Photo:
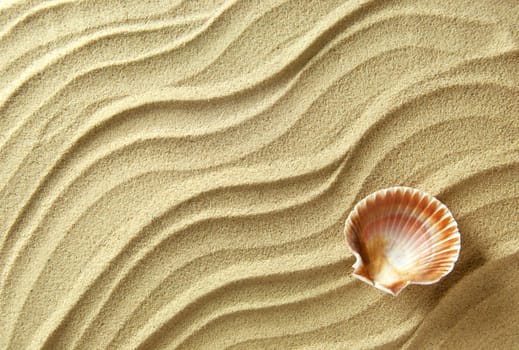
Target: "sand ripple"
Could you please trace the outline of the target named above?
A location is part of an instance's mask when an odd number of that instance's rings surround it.
[[[6,2],[0,6],[0,164],[0,349],[288,349],[511,348],[519,343],[519,282],[519,27],[516,1],[384,1],[380,0],[154,1],[57,1]],[[395,185],[415,186],[433,194],[447,204],[459,222],[463,245],[460,259],[453,273],[435,286],[411,286],[396,299],[350,278],[352,258],[342,237],[343,221],[357,200],[378,189]]]

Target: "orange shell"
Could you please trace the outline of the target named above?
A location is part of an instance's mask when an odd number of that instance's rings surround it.
[[[434,197],[424,192],[408,187],[393,187],[375,192],[360,201],[354,208],[346,221],[345,233],[348,244],[356,258],[353,276],[379,289],[395,296],[409,284],[432,284],[438,281],[452,270],[460,252],[461,242],[457,224],[447,207]]]

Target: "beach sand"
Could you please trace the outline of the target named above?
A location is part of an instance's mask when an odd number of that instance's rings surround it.
[[[519,346],[519,26],[518,0],[327,1],[284,0],[180,1],[30,0],[0,2],[0,349],[510,349]],[[351,277],[354,259],[343,238],[344,221],[355,203],[375,190],[396,185],[411,186],[429,192],[447,205],[458,222],[462,240],[461,256],[452,273],[433,286],[411,285],[395,298]]]

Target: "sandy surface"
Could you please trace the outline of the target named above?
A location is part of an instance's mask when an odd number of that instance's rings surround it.
[[[510,349],[519,344],[519,4],[517,0],[299,1],[276,0],[198,1],[33,1],[2,1],[0,20],[0,349],[221,349]],[[395,185],[413,186],[432,193],[449,207],[459,223],[462,239],[461,257],[453,272],[435,286],[410,286],[395,298],[351,277],[353,258],[342,235],[344,220],[355,203],[372,191]]]

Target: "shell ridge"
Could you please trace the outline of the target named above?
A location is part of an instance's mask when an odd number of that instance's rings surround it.
[[[424,207],[421,211],[417,213],[416,217],[419,218],[423,217],[425,212],[432,206],[436,204],[435,203],[431,201],[431,197],[425,194],[424,199],[425,200],[429,202],[429,204]],[[423,230],[428,233],[430,227],[429,222],[429,220],[423,220],[420,226],[415,231],[417,234]],[[437,212],[438,208],[432,212],[431,216],[435,214]]]
[[[451,222],[446,226],[450,226],[454,221],[450,212],[446,206],[442,203],[433,197],[429,196],[429,200],[432,200],[438,206],[422,224],[413,235],[414,236],[418,235],[421,230],[425,228],[426,232],[430,234],[430,237],[433,238],[441,233],[443,230],[438,231],[440,232],[434,232],[434,225],[435,226],[432,222],[435,214],[441,210],[445,210],[445,214],[437,221],[439,222],[445,219],[443,218],[449,217]],[[416,250],[423,249],[423,245],[427,243],[427,240],[423,240],[425,241],[421,242],[419,247],[414,247]],[[429,206],[427,206],[421,213],[425,212]],[[433,230],[433,234],[429,233]],[[411,247],[406,247],[407,250]]]
[[[423,227],[422,224],[419,228],[410,233],[404,237],[399,237],[400,244],[397,244],[395,248],[399,250],[405,251],[409,251],[412,246],[412,242],[420,233]],[[419,195],[419,199],[417,203],[417,207],[413,208],[407,216],[407,219],[401,225],[402,229],[408,226],[411,220],[416,220],[419,216],[419,209],[418,204],[422,203],[422,201],[428,199],[425,193],[420,193],[419,191],[412,189],[409,190]]]
[[[452,233],[442,240],[431,245],[428,247],[432,249],[436,247],[440,244],[449,240],[452,239],[456,238],[456,234],[457,226],[454,221],[453,223],[449,224],[449,226],[443,229],[439,232],[433,236],[431,236],[431,238],[435,236],[437,236],[446,231],[450,229],[454,229]],[[417,246],[413,247],[414,251],[418,254],[419,252],[423,251],[428,242],[429,241],[425,240],[422,242]]]
[[[409,245],[408,243],[417,235],[418,235],[422,227],[419,227],[418,229],[413,232],[404,240],[401,241],[404,242],[400,248],[404,250],[408,250],[409,249]],[[419,213],[417,212],[419,208],[413,208],[409,214],[406,221],[402,223],[402,227],[406,227],[412,219],[413,219],[417,218]],[[424,195],[421,199],[420,202],[428,197]],[[417,192],[419,191],[414,191]]]
[[[450,242],[454,245],[458,244],[457,243],[457,237],[454,235],[453,235],[431,246],[431,248],[439,247],[440,246],[445,245],[445,243],[449,243],[450,241],[454,240],[454,242]]]
[[[428,285],[436,283],[439,281],[451,272],[454,268],[454,264],[456,261],[458,257],[457,255],[449,267],[449,268],[445,270],[445,271],[436,278],[431,280],[419,280],[413,281],[413,285],[414,284]]]
[[[445,238],[440,241],[437,242],[430,246],[432,247],[436,247],[440,244],[451,239],[458,238],[455,232],[456,232],[456,225],[452,224],[450,225],[442,230],[441,229],[441,234],[446,231],[452,230],[454,232],[452,232]],[[417,250],[421,250],[423,246],[426,242],[422,242],[419,246],[416,247]]]
[[[423,269],[435,264],[438,262],[444,261],[441,257],[442,254],[449,252],[455,254],[456,250],[454,249],[449,249],[451,250],[446,250],[438,252],[439,253],[434,253],[430,255],[424,259],[417,261],[416,265],[421,267],[420,269],[416,269],[416,271],[422,271]],[[440,254],[440,258],[435,258]],[[446,258],[445,261],[451,260]]]
[[[459,236],[460,236],[457,228],[457,224],[454,220],[449,226],[443,229],[433,236],[436,236],[448,230],[452,229],[452,233],[450,234],[444,239],[431,245],[431,249],[432,248],[439,246],[440,244],[452,239],[454,239],[458,242],[453,242],[453,244],[457,244],[459,242]],[[423,246],[428,242],[424,241],[417,247],[416,248],[417,251],[423,249]]]
[[[390,224],[389,232],[393,234],[393,232],[395,232],[398,220],[398,216],[400,215],[400,211],[403,206],[405,206],[405,204],[403,204],[404,200],[401,200],[398,204],[394,214],[393,214],[391,219]],[[402,192],[400,187],[399,187],[393,192],[395,192],[394,194],[393,201],[396,201],[398,197],[398,194]],[[397,242],[393,241],[393,245]]]

